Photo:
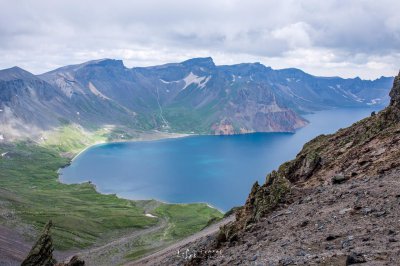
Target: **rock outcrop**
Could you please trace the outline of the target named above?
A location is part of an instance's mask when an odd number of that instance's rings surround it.
[[[30,251],[26,259],[22,262],[21,266],[35,266],[39,265],[48,266],[52,266],[56,264],[56,261],[53,256],[53,252],[54,250],[52,238],[50,234],[50,230],[52,223],[50,220],[46,225],[41,235]]]
[[[49,221],[45,226],[43,231],[41,235],[30,251],[26,259],[22,262],[21,266],[84,266],[85,262],[81,260],[76,256],[73,256],[70,261],[65,263],[61,262],[62,263],[57,263],[57,262],[53,255],[54,248],[50,230],[52,226],[52,221]]]

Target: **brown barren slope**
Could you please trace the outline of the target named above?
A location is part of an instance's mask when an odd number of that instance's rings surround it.
[[[400,255],[400,75],[395,78],[393,87],[390,93],[391,99],[390,105],[384,110],[331,135],[322,135],[305,144],[302,150],[294,160],[285,163],[267,176],[265,184],[261,186],[255,183],[244,206],[236,212],[236,221],[222,227],[214,236],[202,237],[178,248],[184,250],[189,249],[197,258],[180,257],[173,253],[160,259],[154,259],[153,265],[348,265],[359,263],[366,265],[399,265]]]

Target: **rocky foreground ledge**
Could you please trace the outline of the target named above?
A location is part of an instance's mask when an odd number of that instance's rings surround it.
[[[43,232],[37,241],[32,248],[27,257],[22,263],[21,266],[84,266],[85,262],[76,256],[72,257],[69,262],[65,262],[58,263],[53,256],[54,247],[51,235],[50,230],[52,226],[52,222],[50,220],[45,226]]]
[[[235,221],[224,226],[215,235],[202,238],[178,248],[189,251],[189,256],[179,256],[173,252],[156,263],[159,265],[348,265],[361,263],[365,265],[399,265],[400,256],[400,84],[400,74],[395,79],[390,95],[391,99],[390,105],[384,110],[331,135],[322,135],[305,144],[302,150],[294,160],[285,163],[268,175],[263,185],[255,183],[244,206],[235,211],[236,217]],[[147,265],[153,265],[150,260]]]

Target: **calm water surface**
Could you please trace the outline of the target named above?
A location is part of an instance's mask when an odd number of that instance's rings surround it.
[[[287,133],[260,133],[244,135],[226,136],[194,136],[176,139],[152,141],[117,143],[98,145],[87,150],[78,156],[69,167],[62,170],[60,178],[65,183],[79,183],[90,180],[95,184],[101,193],[114,193],[121,197],[132,199],[156,199],[173,203],[206,202],[224,211],[244,203],[252,185],[255,181],[264,182],[266,174],[275,169],[282,163],[293,158],[301,149],[304,143],[321,134],[333,133],[340,128],[348,126],[354,122],[370,115],[372,109],[339,109],[324,111],[305,116],[310,121],[309,125],[293,134]]]

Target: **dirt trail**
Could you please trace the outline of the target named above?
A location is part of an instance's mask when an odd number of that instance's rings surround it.
[[[181,249],[181,247],[186,245],[199,239],[210,235],[218,231],[220,226],[221,226],[234,220],[236,218],[232,215],[206,228],[199,232],[177,242],[163,249],[145,257],[136,261],[125,264],[125,266],[132,266],[159,265],[163,259],[177,253],[177,251]]]
[[[72,255],[76,255],[85,260],[87,266],[94,265],[98,266],[101,265],[114,265],[114,263],[120,263],[124,260],[124,256],[129,250],[129,244],[138,238],[142,236],[147,235],[164,229],[168,226],[168,221],[164,219],[161,219],[159,224],[155,226],[141,230],[135,231],[126,236],[117,239],[101,246],[91,248]]]

